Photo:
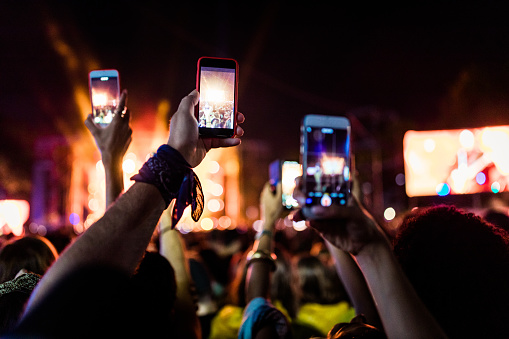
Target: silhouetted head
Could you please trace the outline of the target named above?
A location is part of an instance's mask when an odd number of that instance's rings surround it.
[[[405,218],[394,240],[394,252],[406,274],[420,297],[443,328],[450,337],[476,337],[505,338],[509,337],[509,251],[508,233],[488,223],[478,216],[460,210],[452,206],[437,206],[432,208],[421,209]]]
[[[43,237],[37,236],[28,236],[22,238],[14,239],[10,241],[4,246],[0,252],[0,283],[13,279],[20,270],[24,269],[29,272],[43,275],[55,260],[58,256],[56,249],[50,241]]]

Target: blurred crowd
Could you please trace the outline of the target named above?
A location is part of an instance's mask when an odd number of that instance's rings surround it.
[[[278,230],[276,225],[289,214],[281,205],[281,186],[267,183],[260,194],[263,228],[242,233],[232,230],[180,234],[174,227],[184,208],[189,205],[195,218],[200,218],[200,183],[192,169],[201,162],[211,147],[234,147],[240,143],[244,116],[238,112],[236,137],[229,139],[203,139],[198,134],[198,124],[193,114],[199,94],[195,90],[183,99],[171,120],[169,139],[132,179],[137,182],[124,193],[119,164],[131,141],[130,112],[125,107],[127,92],[123,93],[113,121],[106,128],[95,125],[90,116],[85,123],[94,137],[105,167],[107,207],[105,215],[80,236],[53,235],[4,238],[0,252],[0,335],[7,338],[29,337],[40,338],[81,337],[234,338],[509,338],[509,217],[504,213],[489,210],[478,216],[450,205],[415,209],[407,213],[397,228],[389,232],[352,196],[347,206],[303,206],[289,215],[295,221],[305,221],[309,228],[296,234]],[[299,182],[294,197],[300,199]]]

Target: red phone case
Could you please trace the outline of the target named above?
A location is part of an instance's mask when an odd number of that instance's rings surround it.
[[[232,58],[227,58],[211,57],[203,56],[198,59],[197,64],[196,86],[196,90],[199,91],[200,79],[200,68],[202,60],[206,59],[217,60],[227,60],[235,62],[235,78],[234,99],[235,101],[233,119],[233,133],[232,138],[235,137],[235,133],[237,124],[238,102],[238,89],[239,67],[238,62]],[[195,111],[195,115],[198,120],[198,111],[199,109],[197,104]]]

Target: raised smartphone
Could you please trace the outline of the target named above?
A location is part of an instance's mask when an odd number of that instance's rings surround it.
[[[290,210],[298,207],[298,202],[293,197],[293,193],[295,186],[295,179],[302,175],[302,167],[300,163],[295,161],[286,161],[276,160],[271,163],[269,171],[270,175],[270,183],[275,186],[281,181],[282,187],[282,195],[281,200],[282,204],[285,208]]]
[[[350,162],[351,155],[350,144],[351,126],[348,118],[337,116],[306,115],[302,121],[301,130],[301,160],[303,168],[303,189],[306,199],[306,205],[319,205],[327,207],[333,204],[346,205],[350,196]]]
[[[236,120],[237,113],[238,81],[238,73],[239,69],[237,61],[233,59],[208,57],[202,57],[198,60],[197,71],[197,89],[200,94],[200,100],[196,111],[199,127],[199,134],[206,137],[216,137],[225,138],[234,137],[237,123]]]
[[[90,95],[92,106],[92,111],[94,122],[100,126],[104,127],[110,124],[113,118],[114,114],[119,102],[120,93],[119,78],[119,74],[117,70],[111,69],[106,70],[94,70],[89,73],[89,83]]]

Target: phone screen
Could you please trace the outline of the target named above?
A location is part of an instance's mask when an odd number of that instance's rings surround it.
[[[102,126],[108,125],[112,120],[119,101],[119,79],[117,71],[92,71],[90,74],[90,87],[93,115],[95,123]]]
[[[236,83],[237,85],[236,63],[234,60],[226,59],[205,59],[201,58],[199,65],[199,87],[200,99],[198,109],[198,121],[200,134],[205,135],[223,137],[232,137],[234,134],[236,106]]]
[[[298,207],[298,202],[293,197],[293,192],[296,186],[295,179],[302,175],[302,166],[298,162],[290,161],[285,161],[282,165],[282,202],[284,206],[288,209],[290,209]]]
[[[306,204],[328,206],[334,204],[346,205],[348,199],[350,174],[349,161],[349,145],[350,143],[348,129],[338,129],[327,127],[320,127],[304,126],[305,148],[304,154],[305,158],[305,182]]]

